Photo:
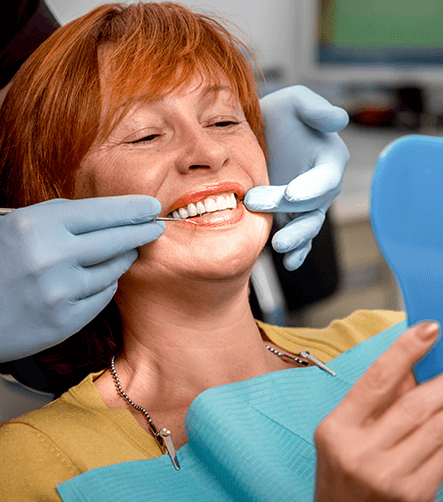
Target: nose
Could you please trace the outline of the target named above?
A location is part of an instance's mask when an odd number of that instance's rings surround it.
[[[230,155],[230,151],[227,145],[217,137],[217,133],[213,133],[211,129],[196,124],[194,127],[189,127],[181,134],[179,139],[180,147],[177,152],[176,163],[178,171],[183,174],[187,174],[196,169],[204,169],[219,170],[229,161]]]

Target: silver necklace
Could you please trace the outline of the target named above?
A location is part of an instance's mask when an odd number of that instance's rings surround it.
[[[169,455],[176,470],[180,470],[180,467],[171,436],[171,432],[165,428],[158,430],[155,426],[152,419],[146,410],[142,407],[134,403],[130,397],[125,393],[121,386],[115,366],[115,360],[116,356],[114,355],[111,361],[111,370],[117,389],[120,394],[132,407],[141,412],[142,412],[148,422],[149,426],[154,437],[163,453]],[[307,366],[310,363],[298,357],[283,353],[267,345],[266,348],[272,353],[283,360],[289,360],[291,362],[295,362],[303,366]],[[322,362],[313,356],[307,351],[301,351],[300,355],[307,359],[320,368],[335,376],[337,375]]]
[[[272,353],[280,358],[280,359],[284,360],[286,359],[286,362],[295,362],[301,365],[306,366],[310,363],[304,360],[303,360],[296,356],[294,356],[287,354],[282,353],[279,351],[273,348],[266,344],[266,348]],[[288,358],[290,360],[288,361],[287,360]]]
[[[302,350],[299,355],[308,360],[315,365],[321,369],[327,372],[333,376],[336,376],[336,373],[332,370],[329,367],[314,356],[308,351]],[[289,363],[293,361],[301,365],[306,366],[310,363],[298,357],[279,352],[279,351],[273,348],[266,344],[266,348],[271,352],[276,355],[283,360],[289,360]]]
[[[168,429],[164,428],[157,430],[148,412],[142,407],[134,403],[128,395],[122,389],[115,366],[115,354],[111,361],[111,371],[119,393],[129,404],[137,410],[143,413],[149,424],[151,431],[161,450],[169,455],[176,470],[180,470],[180,467],[172,440],[171,433]]]

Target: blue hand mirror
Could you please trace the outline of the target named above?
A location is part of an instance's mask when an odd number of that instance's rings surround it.
[[[381,251],[397,279],[402,290],[409,326],[424,320],[436,320],[443,326],[443,138],[439,138],[415,135],[402,138],[393,142],[382,151],[374,173],[371,198],[371,217],[373,230]],[[413,367],[417,382],[425,381],[443,372],[443,341],[441,337],[430,352]]]

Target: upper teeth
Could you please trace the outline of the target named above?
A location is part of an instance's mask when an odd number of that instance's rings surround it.
[[[236,195],[232,194],[228,196],[222,196],[220,195],[215,198],[208,198],[195,204],[191,203],[186,206],[172,212],[172,217],[176,219],[184,219],[195,216],[199,214],[209,213],[227,209],[235,209],[237,206]]]

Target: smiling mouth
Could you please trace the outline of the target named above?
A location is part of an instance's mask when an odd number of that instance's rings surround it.
[[[223,211],[236,210],[238,202],[235,193],[228,193],[228,194],[213,196],[209,196],[195,203],[190,203],[171,212],[168,216],[179,220],[183,220],[197,216],[201,214],[203,215],[207,213],[215,213]]]

